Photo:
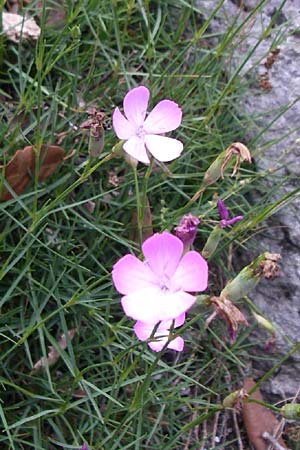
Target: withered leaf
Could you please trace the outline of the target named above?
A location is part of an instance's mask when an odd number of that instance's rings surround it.
[[[269,443],[261,437],[265,431],[272,436],[277,428],[279,423],[276,417],[269,409],[262,405],[256,403],[252,403],[247,400],[254,399],[260,401],[264,401],[260,391],[257,390],[246,399],[244,399],[242,406],[242,411],[245,428],[246,429],[249,440],[256,450],[267,450]],[[243,387],[246,392],[248,392],[256,385],[253,379],[249,377],[244,379]],[[283,448],[287,449],[281,437],[276,440]]]
[[[67,5],[66,0],[62,0],[54,2],[53,0],[38,0],[36,5],[37,13],[40,18],[42,17],[43,6],[45,3],[46,11],[46,25],[52,27],[63,26],[65,22],[66,13]]]
[[[4,166],[0,165],[0,170],[4,176],[7,182],[17,195],[19,195],[23,192],[27,185],[34,176],[36,159],[35,151],[33,146],[28,146],[21,150],[17,150],[15,154],[9,162]],[[53,173],[57,167],[64,160],[64,149],[58,146],[52,145],[47,146],[42,144],[40,151],[39,158],[40,167],[39,169],[38,180],[42,181]],[[0,195],[0,200],[8,200],[12,198],[11,193],[3,186]]]
[[[43,357],[38,360],[35,364],[31,373],[34,373],[46,367],[46,365],[51,366],[56,363],[59,358],[59,353],[53,346],[49,346],[48,349],[48,353],[47,358]],[[67,339],[65,334],[64,333],[58,338],[57,342],[60,348],[64,350],[67,346]],[[76,332],[76,329],[72,329],[68,330],[68,335],[71,341],[74,337]]]

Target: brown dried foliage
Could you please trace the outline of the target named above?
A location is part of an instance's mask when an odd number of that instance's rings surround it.
[[[279,274],[279,269],[278,262],[281,258],[281,254],[271,253],[266,253],[265,258],[265,260],[261,262],[256,271],[256,275],[261,276],[262,276],[267,279],[272,279],[276,278]]]
[[[19,195],[22,193],[32,178],[34,177],[36,160],[38,159],[39,165],[38,181],[42,181],[53,173],[57,167],[64,159],[64,149],[58,146],[52,145],[47,146],[42,144],[38,158],[36,156],[36,152],[34,146],[28,146],[23,149],[17,150],[15,154],[9,162],[5,165],[0,165],[0,171],[2,171],[2,175],[15,193]],[[13,197],[9,191],[3,185],[0,195],[0,200],[8,200]]]
[[[249,440],[256,450],[267,450],[269,446],[268,442],[262,438],[262,434],[266,432],[273,435],[278,427],[279,423],[274,414],[269,409],[262,405],[248,401],[252,399],[262,402],[263,398],[259,390],[254,391],[247,399],[244,399],[242,409],[243,419],[245,427]],[[244,378],[243,389],[248,392],[256,385],[252,378]],[[285,450],[287,448],[281,437],[276,440]]]

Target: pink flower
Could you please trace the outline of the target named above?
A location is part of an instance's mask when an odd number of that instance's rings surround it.
[[[194,216],[190,213],[183,216],[179,223],[175,228],[175,234],[183,243],[185,248],[188,249],[193,243],[195,239],[197,231],[197,228],[200,222],[201,221],[197,218],[199,217]]]
[[[230,219],[229,218],[229,213],[223,201],[222,200],[218,200],[217,202],[217,206],[220,218],[219,226],[222,228],[232,225],[238,221],[243,219],[243,216],[236,216]]]
[[[174,130],[180,125],[182,118],[182,112],[179,106],[174,102],[170,100],[161,100],[146,117],[147,108],[149,99],[149,91],[145,86],[140,86],[129,91],[124,98],[123,105],[125,116],[121,113],[118,107],[115,108],[112,119],[114,130],[119,139],[126,140],[123,146],[125,152],[137,160],[146,164],[150,162],[148,152],[152,154],[157,160],[165,162],[171,161],[179,156],[183,149],[183,144],[178,140],[161,135],[167,132]]]
[[[184,313],[196,302],[196,297],[190,293],[207,289],[208,269],[207,263],[201,255],[195,251],[189,251],[183,255],[184,246],[181,240],[168,232],[155,234],[143,242],[142,249],[145,259],[144,263],[132,254],[125,255],[113,267],[112,276],[115,287],[123,296],[121,300],[122,306],[126,315],[137,320],[134,330],[139,339],[144,340],[149,338],[156,324],[160,323],[154,337],[164,336],[156,342],[151,342],[151,349],[160,350],[166,343],[173,320],[175,320],[174,327],[181,326],[184,321]],[[183,340],[175,338],[168,346],[179,350],[183,348]]]

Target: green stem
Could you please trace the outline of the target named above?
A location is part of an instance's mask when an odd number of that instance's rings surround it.
[[[143,217],[142,211],[143,209],[141,203],[140,192],[139,185],[137,168],[135,167],[133,168],[135,185],[136,197],[136,202],[137,216],[137,220],[138,234],[140,247],[142,245],[143,237],[142,237]]]

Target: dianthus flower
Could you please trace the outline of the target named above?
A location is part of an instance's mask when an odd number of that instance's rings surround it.
[[[229,213],[223,201],[219,200],[217,202],[217,206],[220,218],[220,220],[219,224],[221,228],[232,225],[243,218],[243,216],[236,216],[230,219],[229,218]]]
[[[187,214],[182,217],[182,218],[179,223],[175,228],[175,234],[183,243],[185,248],[186,248],[190,247],[193,243],[195,239],[197,231],[197,228],[200,222],[199,218],[191,214]]]
[[[126,95],[123,102],[124,116],[117,106],[113,112],[112,121],[114,130],[118,138],[126,141],[123,146],[124,151],[137,160],[146,164],[150,162],[148,152],[154,156],[157,160],[165,162],[171,161],[179,156],[183,149],[183,144],[178,140],[164,136],[161,134],[174,130],[180,125],[182,118],[182,112],[179,106],[174,102],[170,100],[163,100],[158,103],[150,113],[146,116],[149,97],[149,91],[145,86],[140,86],[129,91]]]
[[[195,251],[189,251],[183,255],[184,246],[181,240],[168,232],[155,234],[143,242],[142,250],[146,261],[142,261],[130,254],[125,255],[113,267],[112,276],[115,287],[123,296],[121,301],[125,314],[137,321],[135,325],[135,332],[139,339],[144,340],[149,338],[155,326],[160,322],[154,336],[158,338],[158,347],[152,341],[151,349],[160,350],[167,341],[170,328],[181,326],[185,319],[184,314],[196,301],[196,297],[190,293],[206,290],[208,278],[208,268],[207,263],[203,257]],[[167,346],[179,350],[183,348],[183,341],[176,339]]]

